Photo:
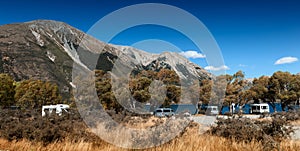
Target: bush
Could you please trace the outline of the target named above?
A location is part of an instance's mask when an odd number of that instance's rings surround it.
[[[278,112],[274,114],[272,114],[272,117],[278,119],[282,119],[288,121],[293,121],[300,120],[300,111],[290,111],[288,112]]]
[[[87,127],[80,117],[78,113],[74,112],[73,114],[65,114],[61,116],[54,114],[49,117],[42,117],[39,111],[32,111],[10,110],[4,109],[6,110],[0,110],[0,116],[6,118],[0,118],[0,137],[11,141],[14,140],[19,140],[26,139],[32,141],[39,142],[43,142],[44,144],[48,144],[57,141],[62,141],[68,138],[72,138],[72,141],[82,141],[80,140],[86,141],[95,142],[95,140],[101,140],[98,137],[91,133],[86,131]]]
[[[289,122],[280,118],[274,118],[271,120],[253,120],[246,118],[235,118],[231,119],[219,119],[216,124],[216,125],[211,127],[211,129],[207,132],[213,135],[222,137],[234,140],[240,142],[246,142],[246,143],[250,142],[254,140],[261,142],[266,145],[264,146],[269,149],[272,148],[277,147],[277,144],[283,140],[290,137],[290,135],[293,131],[291,127],[290,125],[289,127]]]

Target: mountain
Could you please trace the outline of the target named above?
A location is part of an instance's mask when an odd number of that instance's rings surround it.
[[[130,56],[130,58],[131,62],[138,65],[137,68],[141,70],[151,70],[158,71],[161,69],[165,68],[174,70],[181,78],[186,79],[191,78],[191,76],[201,79],[206,79],[211,76],[208,72],[199,66],[191,62],[180,54],[173,52],[164,52],[160,54],[153,54],[131,47],[127,46],[123,46],[109,45],[116,48],[122,51],[125,55],[126,56]]]
[[[7,73],[13,76],[17,80],[30,79],[28,78],[47,80],[57,83],[63,93],[68,93],[71,87],[73,62],[83,67],[91,70],[98,69],[109,71],[113,68],[114,64],[117,59],[123,64],[129,66],[135,65],[135,70],[158,70],[165,68],[175,70],[181,78],[186,79],[193,77],[200,79],[206,79],[210,77],[209,73],[199,66],[191,62],[179,54],[172,52],[165,52],[161,54],[153,54],[127,46],[121,46],[104,43],[65,23],[51,20],[36,20],[30,22],[11,24],[0,26],[0,73]],[[90,60],[96,60],[95,64]]]

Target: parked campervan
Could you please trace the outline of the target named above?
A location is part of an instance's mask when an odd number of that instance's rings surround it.
[[[251,108],[250,112],[254,114],[269,113],[270,112],[269,105],[266,103],[261,103],[259,104],[253,104],[249,105],[251,106]]]
[[[155,116],[160,117],[169,117],[175,115],[174,111],[170,108],[157,108],[155,111]]]

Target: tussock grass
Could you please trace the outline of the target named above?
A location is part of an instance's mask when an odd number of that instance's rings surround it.
[[[91,131],[102,134],[107,134],[104,127],[97,127],[94,129],[89,129],[84,124],[80,118],[80,116],[62,117],[40,118],[38,113],[28,113],[10,112],[2,111],[0,115],[7,118],[0,118],[0,151],[4,150],[15,151],[110,151],[135,150],[133,149],[124,149],[105,142],[92,133]],[[145,149],[148,151],[229,151],[266,151],[273,150],[296,151],[300,151],[300,141],[290,140],[282,135],[273,135],[276,134],[282,130],[282,126],[286,125],[287,119],[294,119],[294,116],[283,115],[278,117],[282,120],[260,121],[239,120],[235,121],[220,121],[219,128],[214,134],[213,131],[208,131],[204,134],[199,133],[199,128],[201,125],[194,123],[187,127],[184,132],[174,139],[167,143],[156,147]],[[136,128],[142,128],[149,127],[166,122],[161,119],[155,119],[151,118],[147,119],[139,118],[133,118],[137,120],[129,120],[124,122],[128,127],[132,126]],[[260,137],[245,137],[248,136],[253,136],[257,131],[250,128],[254,122],[257,126],[262,123],[262,127],[266,132],[263,134],[272,134],[272,139],[270,140],[281,140],[279,141],[274,141],[275,145],[271,144],[273,148],[268,148],[269,144],[268,144],[262,140],[268,140],[269,136],[259,140]],[[111,137],[124,137],[124,143],[126,143],[126,139],[130,139],[126,133],[125,134],[115,131]],[[238,139],[242,137],[227,137],[230,136],[241,136],[243,133],[243,139]],[[55,136],[56,140],[51,138]],[[227,132],[233,132],[232,134]]]
[[[242,142],[231,140],[225,138],[204,134],[202,135],[198,133],[196,129],[191,129],[186,133],[182,136],[175,139],[163,145],[151,148],[145,150],[152,151],[216,151],[220,150],[225,151],[264,151],[264,144],[261,143],[254,140],[249,142]],[[66,139],[65,141],[61,142],[54,142],[47,145],[46,146],[41,143],[31,142],[27,140],[13,141],[9,141],[4,139],[0,139],[0,150],[21,151],[76,151],[112,151],[133,150],[120,148],[104,142],[99,143],[95,142],[90,142],[80,141],[74,142],[70,139]],[[280,143],[277,148],[272,150],[296,151],[300,151],[300,141],[285,140]]]

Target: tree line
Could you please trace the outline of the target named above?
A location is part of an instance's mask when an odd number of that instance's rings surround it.
[[[292,74],[288,72],[277,71],[271,76],[262,76],[251,80],[245,79],[245,75],[241,70],[232,75],[221,75],[214,78],[217,79],[222,79],[225,84],[224,96],[218,90],[218,86],[222,87],[222,84],[218,84],[213,78],[201,80],[199,80],[199,87],[195,87],[195,92],[199,94],[199,98],[191,96],[192,102],[207,104],[216,101],[216,102],[221,101],[225,105],[229,105],[233,103],[242,105],[249,102],[253,103],[268,102],[270,103],[281,102],[283,107],[287,106],[291,104],[299,103],[300,93],[300,75]],[[6,74],[0,74],[0,106],[4,107],[8,107],[12,105],[16,105],[25,108],[37,108],[44,105],[60,103],[64,102],[57,85],[48,81],[35,80],[31,79],[17,82],[10,76]],[[136,100],[140,102],[149,102],[149,101],[151,97],[158,98],[162,96],[151,96],[150,89],[151,83],[155,80],[162,81],[165,86],[166,92],[163,105],[167,106],[173,103],[180,103],[181,91],[180,79],[174,70],[162,69],[159,71],[147,71],[145,70],[131,75],[128,84],[130,90],[130,94],[122,93],[122,89],[119,89],[121,96],[130,95]],[[107,72],[100,70],[95,70],[95,86],[99,100],[104,109],[122,110],[122,106],[117,101],[114,93],[112,89],[110,74]],[[217,88],[217,90],[212,90],[214,84]],[[156,102],[150,102],[152,104]]]
[[[225,105],[229,105],[233,103],[243,105],[247,103],[258,103],[267,102],[271,104],[278,102],[282,103],[282,107],[292,104],[299,104],[300,92],[300,75],[292,74],[288,72],[277,71],[271,76],[263,76],[249,80],[250,79],[246,79],[243,71],[239,71],[232,75],[221,75],[214,78],[215,79],[224,79],[222,80],[213,80],[213,78],[207,79],[199,80],[199,87],[194,91],[198,93],[199,98],[195,97],[192,102],[206,104],[217,103],[221,102]],[[142,71],[135,75],[131,76],[131,80],[129,82],[129,89],[131,90],[131,94],[138,102],[146,102],[150,100],[149,86],[153,80],[160,80],[166,85],[167,93],[163,105],[167,106],[173,103],[180,103],[181,88],[180,85],[180,79],[174,71],[166,69],[163,69],[157,72],[153,71]],[[114,95],[111,90],[110,80],[108,74],[102,71],[95,71],[98,72],[99,77],[96,81],[96,88],[99,99],[106,109],[114,108],[118,104],[115,99]],[[222,93],[222,87],[226,88],[223,95]],[[213,91],[213,84],[216,87]],[[100,77],[106,77],[104,79]],[[225,86],[223,84],[225,81]]]
[[[0,105],[2,108],[6,108],[12,106],[17,106],[24,109],[30,109],[39,108],[43,105],[48,105],[53,104],[62,103],[63,101],[62,97],[59,92],[60,92],[57,85],[48,81],[34,80],[32,79],[20,81],[18,82],[13,80],[13,78],[7,74],[0,74]]]
[[[300,94],[300,75],[294,74],[287,72],[277,71],[271,76],[263,76],[252,79],[254,80],[245,79],[245,75],[242,71],[238,71],[238,72],[232,75],[224,75],[218,76],[226,79],[226,88],[224,100],[222,100],[224,105],[229,105],[233,103],[242,105],[246,103],[260,103],[262,102],[269,103],[272,105],[277,102],[282,103],[283,108],[289,105],[294,104],[299,104]],[[200,89],[200,101],[207,103],[210,101],[214,94],[209,92],[211,89],[213,82],[212,80],[203,80]]]
[[[130,79],[128,83],[128,87],[130,91],[130,94],[123,93],[122,87],[115,91],[120,96],[124,98],[128,97],[129,94],[136,100],[143,103],[148,102],[152,104],[158,103],[156,102],[149,102],[151,97],[159,99],[157,98],[161,97],[157,94],[151,94],[156,96],[151,96],[150,90],[150,86],[153,81],[156,80],[162,81],[165,86],[166,91],[166,95],[164,99],[163,105],[166,106],[170,105],[172,103],[179,103],[181,91],[179,82],[180,80],[178,76],[174,71],[167,69],[162,69],[158,72],[149,70],[144,70],[140,72],[130,76]],[[102,105],[106,109],[113,109],[117,111],[123,110],[123,108],[117,101],[114,93],[112,89],[110,74],[101,70],[96,70],[95,73],[96,78],[95,85],[98,97]]]

